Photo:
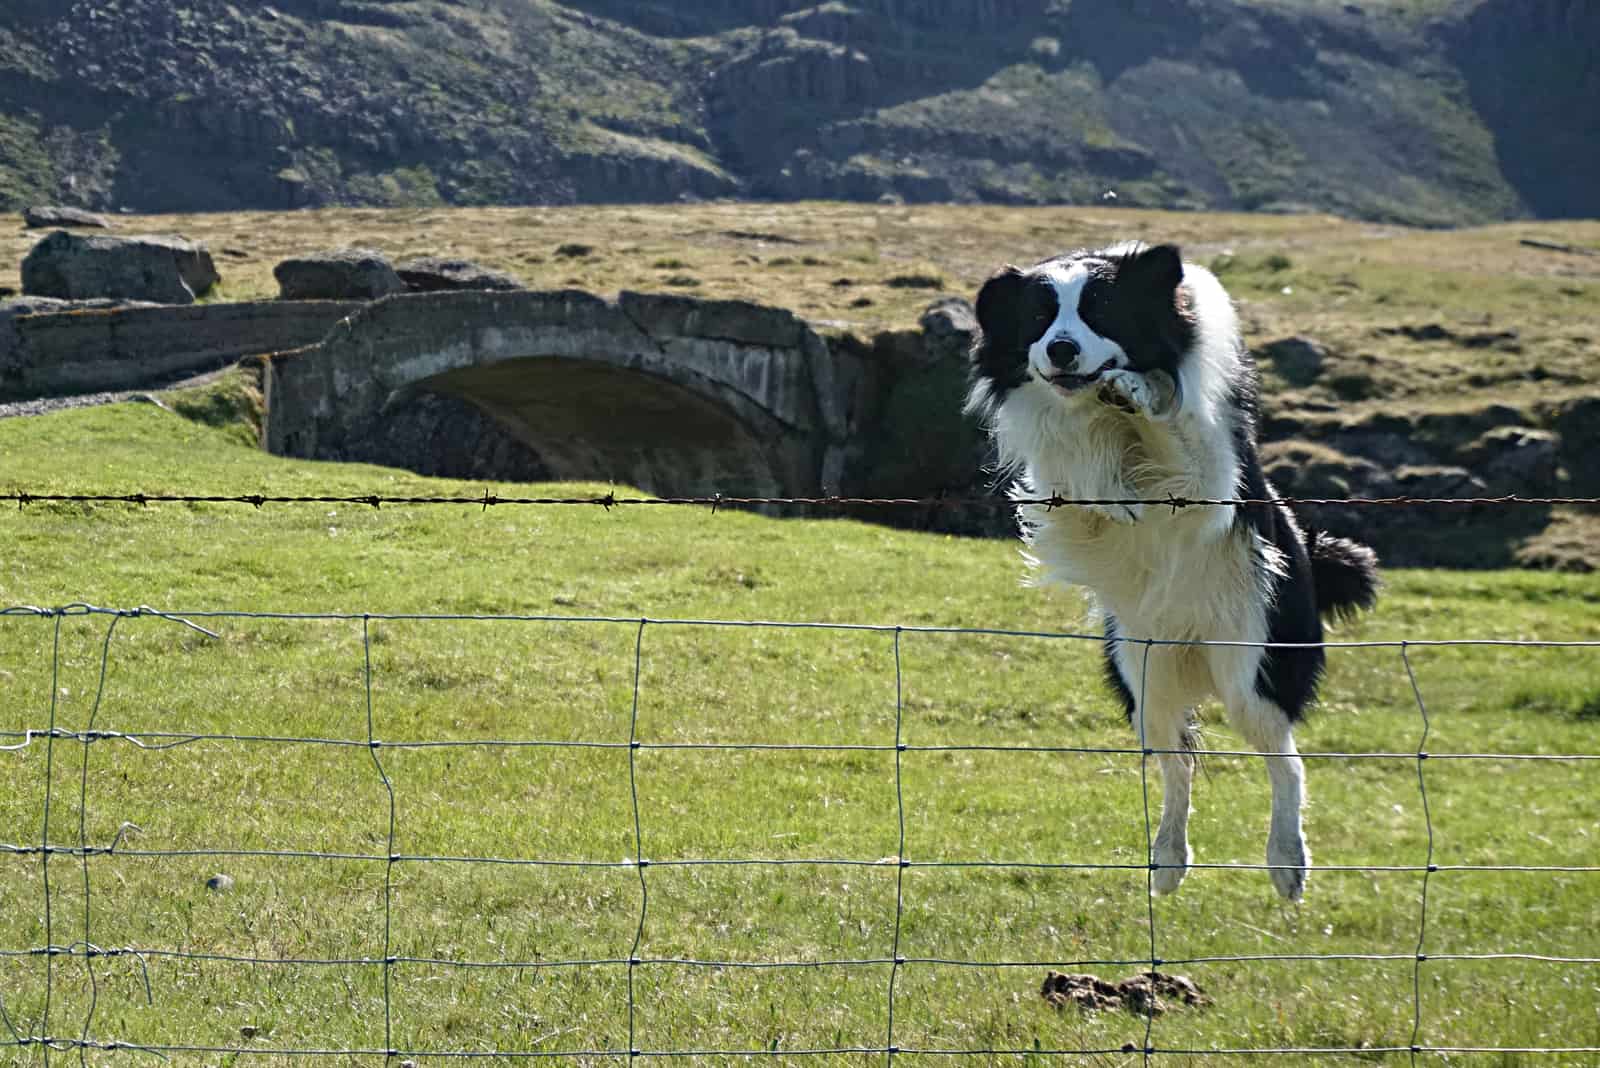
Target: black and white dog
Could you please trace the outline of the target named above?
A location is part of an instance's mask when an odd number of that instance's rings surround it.
[[[1177,890],[1191,860],[1187,831],[1195,742],[1193,708],[1209,694],[1221,696],[1234,727],[1265,756],[1273,797],[1266,858],[1275,887],[1288,899],[1301,897],[1311,859],[1302,834],[1303,770],[1291,729],[1313,700],[1325,659],[1321,647],[1264,648],[1260,645],[1140,645],[1130,639],[1256,643],[1322,642],[1322,616],[1340,616],[1373,605],[1377,590],[1376,557],[1368,547],[1321,533],[1303,534],[1286,505],[1169,507],[1132,504],[1019,509],[1030,561],[1042,581],[1079,585],[1091,590],[1105,626],[1107,675],[1143,744],[1158,751],[1164,786],[1161,820],[1152,844],[1153,886],[1161,893]],[[972,351],[973,383],[967,407],[988,420],[1003,473],[1015,476],[1018,496],[1088,499],[1267,499],[1276,496],[1264,476],[1255,441],[1257,377],[1227,292],[1206,268],[1183,262],[1177,247],[1132,245],[1067,254],[1024,270],[1008,266],[984,283],[976,304],[981,334]]]

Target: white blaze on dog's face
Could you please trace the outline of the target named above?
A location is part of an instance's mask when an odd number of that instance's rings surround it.
[[[1178,364],[1195,343],[1196,325],[1183,284],[1184,270],[1178,249],[1169,245],[1142,248],[1136,245],[1060,256],[1025,270],[1008,266],[984,283],[975,308],[983,337],[973,353],[974,408],[995,411],[1010,392],[1034,381],[1048,385],[1057,396],[1072,402],[1095,394],[1089,387],[1111,369],[1127,369],[1144,373],[1160,368],[1178,379]]]
[[[1055,291],[1057,316],[1028,350],[1028,363],[1033,373],[1065,394],[1078,393],[1107,370],[1127,367],[1130,361],[1119,343],[1098,333],[1084,321],[1080,314],[1080,305],[1085,287],[1091,280],[1090,267],[1085,262],[1070,262],[1048,264],[1038,277]]]

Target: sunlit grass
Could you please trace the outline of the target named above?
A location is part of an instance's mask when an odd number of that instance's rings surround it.
[[[895,953],[895,1044],[908,1048],[1115,1050],[1145,1041],[1142,1017],[1052,1010],[1036,994],[1047,966],[1123,978],[1151,956],[1141,756],[1126,752],[989,752],[951,746],[1131,748],[1133,742],[1099,679],[1097,644],[1069,639],[915,633],[856,631],[691,627],[662,619],[821,621],[1070,632],[1086,625],[1077,595],[1020,589],[1016,547],[828,520],[800,521],[694,509],[33,506],[0,514],[0,603],[295,612],[474,613],[629,617],[621,622],[206,619],[218,639],[150,615],[116,623],[103,693],[98,673],[110,617],[77,615],[55,618],[0,618],[0,746],[38,729],[283,736],[355,745],[204,740],[165,750],[37,736],[0,754],[0,842],[21,846],[53,845],[120,843],[118,854],[90,856],[87,929],[80,859],[51,858],[48,933],[40,856],[0,854],[0,950],[90,944],[250,958],[377,961],[389,954],[389,1043],[407,1051],[626,1050],[629,1037],[627,965],[568,961],[881,962]],[[1307,831],[1317,864],[1303,905],[1281,905],[1261,870],[1202,866],[1176,897],[1154,901],[1156,953],[1215,999],[1156,1018],[1150,1039],[1159,1049],[1410,1046],[1423,872],[1433,834],[1419,1041],[1435,1045],[1591,1045],[1600,1042],[1600,1000],[1592,964],[1435,959],[1492,952],[1599,957],[1594,871],[1452,871],[1456,865],[1600,865],[1600,798],[1593,761],[1516,761],[1510,754],[1593,754],[1600,660],[1594,649],[1409,648],[1430,723],[1427,761],[1417,761],[1423,720],[1397,648],[1334,650],[1322,708],[1298,734],[1308,754],[1399,753],[1390,759],[1311,755]],[[0,956],[0,998],[20,1030],[39,1034],[49,979],[50,1034],[168,1045],[383,1049],[384,966],[248,963],[119,955],[94,961],[94,994],[82,956]],[[142,404],[0,422],[0,465],[38,490],[117,485],[239,492],[452,492],[461,486],[374,467],[283,461],[248,448],[233,431]],[[882,1047],[888,1039],[889,963],[762,969],[651,962],[633,970],[634,1044],[644,1050]],[[1379,610],[1339,639],[1600,638],[1600,577],[1404,571],[1391,573]],[[1197,783],[1193,843],[1202,865],[1261,864],[1269,791],[1258,760],[1214,755]],[[138,855],[210,849],[339,853],[367,859]],[[487,865],[423,857],[586,862],[598,867]],[[1211,707],[1206,741],[1219,750],[1240,745]],[[383,1063],[384,1057],[289,1057],[272,1063]],[[602,747],[497,746],[490,741],[600,742]],[[700,866],[681,861],[753,859],[801,863]],[[762,742],[866,749],[743,749]],[[222,1055],[176,1055],[176,1063],[224,1063]],[[1084,1063],[1138,1063],[1117,1052]]]

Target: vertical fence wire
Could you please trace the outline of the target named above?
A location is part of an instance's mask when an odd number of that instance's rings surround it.
[[[1146,901],[1150,964],[1150,992],[1145,1004],[1145,1024],[1141,1052],[1142,1063],[1148,1065],[1154,1052],[1152,1043],[1157,970],[1161,962],[1157,946],[1157,931],[1154,900],[1154,878],[1156,869],[1151,824],[1149,761],[1153,751],[1148,742],[1148,708],[1146,702],[1149,662],[1153,643],[1146,638],[1141,660],[1140,683],[1136,713],[1140,754],[1140,780],[1145,847]],[[1164,793],[1163,804],[1168,803]]]
[[[89,844],[87,832],[87,809],[89,758],[94,739],[94,727],[106,689],[111,642],[121,616],[112,616],[107,626],[102,644],[97,687],[82,737],[82,758],[79,799],[79,844],[83,889],[83,925],[82,941],[85,948],[84,963],[90,986],[90,1003],[85,1017],[81,1038],[84,1043],[88,1042],[99,998],[99,987],[94,967],[95,956],[91,930],[91,883],[89,865]],[[78,1049],[80,1064],[87,1068],[88,1044],[81,1044]]]
[[[903,738],[903,698],[901,646],[902,628],[896,627],[893,638],[895,694],[894,767],[898,843],[895,858],[896,867],[895,906],[890,972],[887,996],[887,1021],[886,1062],[891,1064],[898,1051],[895,1034],[896,981],[905,960],[901,952],[901,940],[904,911],[904,878],[909,861],[906,855],[906,828],[902,770],[905,745]]]
[[[50,820],[52,796],[54,743],[57,727],[57,708],[60,690],[60,642],[63,617],[58,614],[54,620],[51,659],[51,675],[48,728],[44,773],[43,820],[41,839],[41,872],[44,902],[44,929],[45,987],[39,1034],[42,1045],[44,1065],[48,1068],[52,1045],[50,1039],[50,1017],[52,1004],[55,946],[49,866],[52,849],[50,842]]]
[[[640,883],[640,909],[637,927],[627,963],[627,991],[628,1055],[630,1062],[642,1054],[637,1038],[636,1018],[635,972],[641,963],[640,953],[648,916],[648,888],[645,873],[647,862],[643,855],[642,832],[637,775],[637,755],[639,751],[638,724],[642,668],[642,645],[647,619],[638,620],[635,647],[632,697],[629,721],[628,752],[628,769],[634,831],[634,865]]]
[[[371,616],[362,615],[363,684],[368,752],[387,794],[388,812],[383,897],[383,978],[384,1048],[386,1059],[396,1056],[392,1034],[392,1014],[391,991],[392,973],[396,960],[392,950],[392,892],[393,870],[398,857],[396,846],[396,794],[379,755],[380,744],[374,732],[373,677],[371,650]]]
[[[1434,830],[1431,817],[1424,766],[1428,756],[1426,745],[1431,726],[1429,717],[1406,645],[1402,642],[1400,654],[1422,722],[1422,732],[1418,742],[1416,758],[1416,773],[1426,831],[1426,857],[1419,897],[1418,931],[1413,966],[1413,1023],[1410,1058],[1414,1065],[1421,1050],[1420,1037],[1422,1025],[1422,966],[1426,958],[1425,952],[1428,914],[1428,892],[1430,879],[1436,868],[1434,860]]]

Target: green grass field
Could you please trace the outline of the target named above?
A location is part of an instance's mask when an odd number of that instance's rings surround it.
[[[50,1035],[104,1038],[156,1045],[340,1050],[384,1048],[384,967],[118,955],[85,964],[85,944],[277,961],[382,959],[388,879],[390,1042],[405,1052],[626,1050],[628,967],[534,963],[628,958],[641,917],[631,757],[648,894],[639,957],[722,962],[885,960],[898,948],[908,962],[767,969],[648,962],[634,970],[634,1043],[645,1051],[882,1047],[893,971],[895,1043],[908,1049],[1114,1050],[1145,1041],[1143,1017],[1052,1009],[1037,996],[1047,966],[1122,979],[1150,956],[1141,758],[1137,753],[998,752],[936,746],[1127,748],[1133,743],[1098,678],[1098,646],[1066,639],[904,632],[898,701],[893,632],[685,626],[619,623],[389,620],[358,620],[209,619],[216,640],[157,617],[118,621],[99,685],[109,617],[75,615],[55,618],[0,617],[0,759],[0,843],[26,847],[57,846],[121,844],[85,863],[73,856],[55,855],[46,867],[37,853],[1,854],[0,994],[17,1030],[39,1035],[48,980]],[[1086,624],[1075,592],[1023,590],[1016,546],[833,522],[678,509],[32,506],[0,513],[0,604],[150,606],[177,611],[452,613],[802,621],[1069,632]],[[1428,881],[1419,1042],[1444,1046],[1600,1046],[1600,973],[1594,964],[1439,958],[1494,953],[1600,958],[1600,871],[1448,871],[1454,865],[1600,866],[1600,763],[1445,758],[1452,754],[1600,753],[1600,650],[1457,647],[1409,651],[1432,723],[1423,765],[1437,871]],[[1158,1049],[1409,1046],[1426,833],[1417,759],[1309,758],[1308,836],[1318,865],[1405,870],[1317,870],[1302,906],[1281,905],[1263,871],[1205,867],[1153,908],[1158,954],[1214,999],[1156,1017],[1150,1039]],[[143,404],[0,421],[0,471],[33,491],[122,487],[268,493],[445,493],[464,487],[379,468],[284,461],[253,450],[244,434]],[[1381,609],[1339,639],[1600,639],[1600,575],[1391,571]],[[1397,649],[1333,651],[1322,709],[1298,735],[1308,753],[1416,752],[1423,724]],[[1193,843],[1201,864],[1260,864],[1269,796],[1259,760],[1212,755],[1197,783]],[[352,746],[206,740],[166,749],[17,735],[53,724],[60,729],[348,739]],[[372,730],[389,745],[376,752],[393,790],[396,854],[597,862],[594,868],[386,860],[391,801],[366,740],[369,654]],[[382,1055],[255,1057],[172,1051],[173,1064],[384,1064]],[[1449,1055],[1449,1064],[1593,1064],[1598,1054]],[[139,854],[213,849],[353,854],[378,860]],[[871,746],[860,750],[666,747],[750,743]],[[1052,1064],[1138,1065],[1139,1053],[1053,1058]],[[505,739],[607,742],[608,748],[485,746]],[[0,1064],[43,1064],[35,1046],[0,1048]],[[148,1053],[94,1051],[87,1064],[146,1063]],[[1210,747],[1240,744],[1208,709]],[[864,1063],[879,1056],[785,1057],[799,1064]],[[962,862],[1113,865],[1109,868],[959,866]],[[786,865],[686,865],[673,861],[788,860]],[[1175,1052],[1157,1064],[1235,1063]],[[1393,959],[1280,959],[1327,954],[1393,955]],[[49,943],[78,955],[16,954]]]

